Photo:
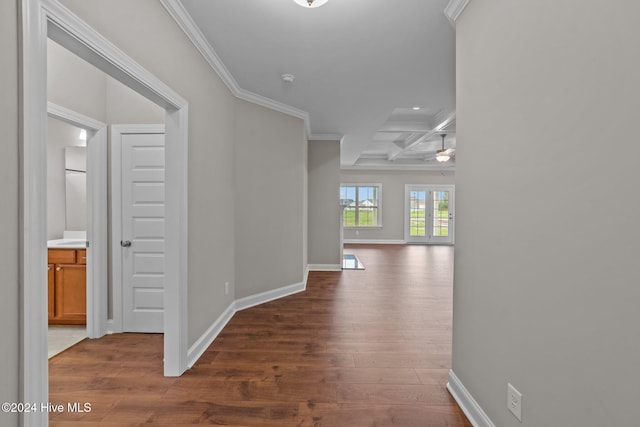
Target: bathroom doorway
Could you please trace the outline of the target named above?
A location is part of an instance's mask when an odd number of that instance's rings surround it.
[[[46,143],[47,67],[47,38],[50,38],[161,107],[165,114],[167,176],[165,188],[167,211],[166,215],[167,243],[165,298],[164,373],[168,376],[179,376],[186,370],[188,349],[187,328],[187,268],[188,264],[187,209],[188,184],[187,179],[188,104],[182,97],[99,34],[83,21],[57,2],[24,2],[22,17],[21,87],[22,107],[20,168],[21,172],[21,216],[23,223],[20,233],[22,290],[21,313],[21,389],[19,399],[23,401],[48,402],[48,381],[46,357],[46,323],[43,319],[47,304],[46,283]],[[33,413],[28,416],[28,425],[46,425],[47,413]]]

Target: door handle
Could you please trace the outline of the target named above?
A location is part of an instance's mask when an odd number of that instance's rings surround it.
[[[122,241],[122,239],[120,243],[121,247],[131,247],[131,241],[127,240],[128,241]]]

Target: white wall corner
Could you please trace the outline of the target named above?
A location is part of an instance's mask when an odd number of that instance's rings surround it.
[[[342,141],[344,135],[340,134],[312,134],[308,137],[309,141]]]
[[[189,369],[193,367],[197,361],[217,337],[236,312],[236,305],[234,300],[227,308],[214,322],[205,332],[189,349],[187,359],[188,360],[187,365]]]
[[[456,21],[461,14],[464,10],[470,1],[471,0],[450,0],[444,11],[444,13],[449,20],[451,24],[455,29],[456,25]]]
[[[308,269],[308,271],[342,271],[342,268],[340,264],[309,264]]]
[[[449,375],[449,380],[446,387],[474,427],[495,427],[495,425],[458,378],[451,369]]]
[[[208,41],[179,0],[159,0],[170,15],[209,64],[211,67],[219,76],[234,96],[244,100],[303,120],[307,137],[311,135],[309,116],[307,112],[241,88]]]

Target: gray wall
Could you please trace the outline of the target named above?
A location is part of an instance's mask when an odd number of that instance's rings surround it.
[[[340,215],[339,196],[340,174],[340,141],[325,141],[311,140],[308,145],[308,196],[309,243],[308,248],[309,264],[341,265],[340,254]]]
[[[457,135],[458,141],[456,183],[457,226],[455,254],[453,370],[497,426],[627,426],[639,424],[638,395],[640,348],[638,337],[640,289],[640,241],[638,175],[639,146],[635,132],[640,112],[640,57],[638,53],[638,26],[640,3],[626,0],[597,1],[571,0],[486,0],[471,2],[457,23]],[[506,409],[506,385],[509,380],[523,395],[523,424],[519,423]]]
[[[430,184],[435,185],[454,184],[454,172],[414,171],[369,171],[341,170],[341,183],[382,183],[381,195],[382,203],[382,229],[362,229],[356,230],[348,228],[344,230],[344,239],[371,240],[388,240],[395,241],[404,240],[405,184]]]
[[[18,189],[18,40],[18,14],[16,1],[2,1],[0,5],[0,53],[3,63],[0,67],[0,142],[0,192],[3,201],[0,205],[0,269],[2,273],[0,307],[0,343],[0,402],[18,402],[19,382],[19,298],[19,229],[18,208],[19,204]],[[0,425],[9,427],[18,425],[17,415],[0,412]]]
[[[236,103],[236,191],[235,204],[236,236],[236,297],[239,298],[276,288],[302,282],[306,264],[305,195],[307,191],[306,144],[303,121],[238,99]]]
[[[76,145],[80,145],[79,135],[80,129],[59,120],[48,118],[47,145],[47,239],[49,240],[62,238],[63,231],[68,229],[66,226],[66,189],[65,156],[65,147]]]

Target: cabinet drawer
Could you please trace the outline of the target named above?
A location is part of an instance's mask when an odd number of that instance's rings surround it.
[[[77,264],[86,264],[86,261],[87,253],[86,249],[80,249],[78,250],[77,251],[77,256],[76,260]]]
[[[48,264],[72,264],[76,263],[76,249],[48,249]]]

